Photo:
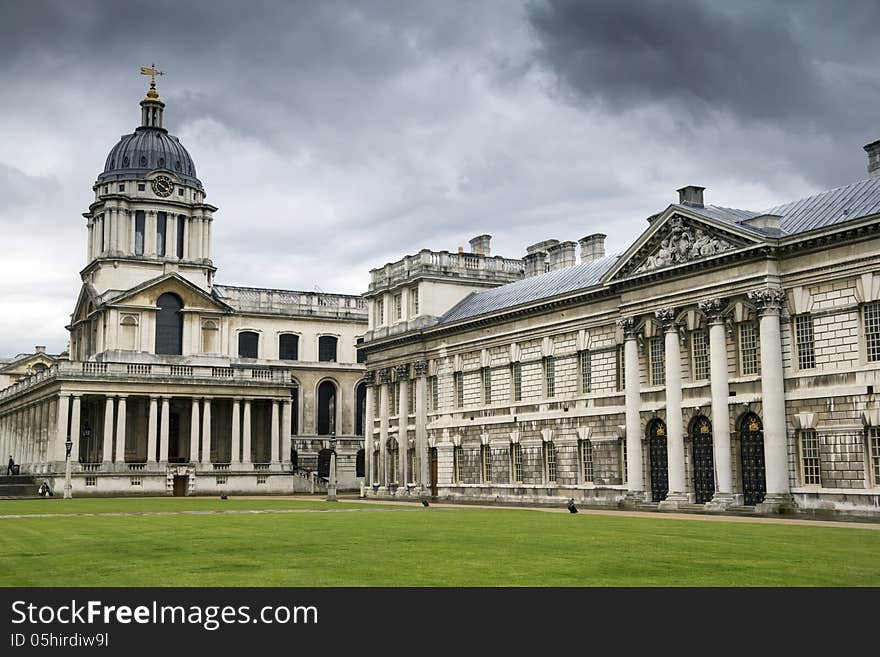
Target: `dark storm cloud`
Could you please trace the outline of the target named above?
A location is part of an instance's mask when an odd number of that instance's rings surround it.
[[[804,130],[853,143],[870,141],[878,131],[876,108],[880,102],[880,76],[875,63],[880,59],[880,44],[873,33],[880,22],[880,4],[873,0],[842,2],[708,2],[701,0],[626,2],[583,2],[576,0],[549,0],[529,4],[528,16],[538,42],[536,58],[558,77],[563,89],[588,104],[603,103],[607,111],[623,112],[646,105],[660,105],[681,116],[682,135],[688,135],[688,121],[700,123],[713,120],[718,112],[727,112],[743,123],[761,123],[794,132]],[[792,142],[792,160],[801,153]]]

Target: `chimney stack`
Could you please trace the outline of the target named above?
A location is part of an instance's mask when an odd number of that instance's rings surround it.
[[[607,235],[599,233],[587,236],[579,240],[580,247],[581,265],[598,260],[605,256],[605,240]]]
[[[476,254],[483,255],[487,257],[491,256],[490,248],[491,235],[486,234],[473,237],[469,242],[471,248],[471,252]]]
[[[554,271],[574,266],[576,263],[576,243],[572,241],[565,241],[549,247],[548,252],[549,265],[550,271]]]
[[[549,250],[553,247],[559,244],[558,240],[552,239],[540,242],[527,247],[527,254],[523,259],[525,271],[524,276],[528,277],[542,274],[548,272]]]
[[[679,194],[679,204],[685,205],[689,205],[702,208],[704,205],[703,197],[704,187],[690,185],[676,190]]]
[[[880,177],[880,139],[862,147],[868,153],[868,163],[867,170],[870,177]]]
[[[46,351],[46,346],[37,345],[39,346],[35,346],[35,353],[45,353]]]

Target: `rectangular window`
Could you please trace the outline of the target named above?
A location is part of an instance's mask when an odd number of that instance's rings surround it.
[[[593,465],[592,446],[590,440],[582,440],[580,444],[580,454],[582,482],[585,483],[589,483],[593,481]]]
[[[754,323],[749,322],[739,324],[740,371],[743,376],[758,374],[759,370],[758,337],[756,327]]]
[[[375,302],[375,326],[382,326],[384,323],[384,300],[381,298],[376,298],[374,304]]]
[[[863,305],[863,315],[866,343],[866,356],[868,362],[875,362],[880,361],[880,302],[874,302]]]
[[[454,387],[455,403],[457,408],[461,408],[464,404],[463,377],[463,372],[459,371],[454,373],[453,378]]]
[[[582,395],[591,391],[591,355],[589,350],[584,350],[579,353],[579,366],[581,390]]]
[[[795,315],[795,326],[796,346],[799,369],[811,369],[816,367],[815,356],[814,329],[812,315],[808,314]]]
[[[546,479],[547,483],[555,483],[557,478],[556,455],[556,450],[553,442],[544,442],[545,468]]]
[[[120,192],[124,192],[125,190],[125,184],[121,183],[118,186],[118,191]]]
[[[481,467],[482,483],[490,483],[492,479],[492,472],[491,451],[490,446],[487,444],[481,446]]]
[[[874,488],[880,488],[880,427],[870,427],[868,432],[869,470],[870,486]]]
[[[145,183],[138,183],[137,188],[138,191],[142,191],[141,192],[146,190],[146,186]]]
[[[395,382],[389,385],[388,406],[388,412],[389,416],[397,416],[399,411],[399,382]]]
[[[319,362],[337,362],[337,353],[338,339],[334,336],[320,336],[318,342]]]
[[[521,365],[519,362],[511,363],[511,386],[512,398],[514,402],[518,402],[522,400],[522,388]]]
[[[522,481],[522,449],[520,443],[511,443],[511,483],[517,483]]]
[[[410,289],[410,294],[411,316],[416,317],[419,313],[419,291],[418,287],[414,287]]]
[[[555,396],[555,361],[553,356],[543,358],[545,387],[545,397],[552,398]]]
[[[665,337],[657,337],[651,338],[649,342],[649,366],[651,386],[665,385]]]
[[[145,215],[144,211],[136,211],[135,216],[135,255],[144,255],[145,220]]]
[[[407,450],[407,474],[409,482],[414,482],[416,478],[415,473],[416,460],[415,456],[416,452],[415,448],[411,448]]]
[[[483,404],[491,404],[491,371],[489,367],[484,367],[481,371],[483,398]]]
[[[177,242],[176,246],[177,254],[176,253],[178,259],[184,259],[185,230],[186,228],[186,217],[183,215],[178,215],[177,220]]]
[[[356,362],[362,364],[367,363],[367,355],[365,351],[362,347],[364,340],[363,338],[356,338]]]
[[[463,450],[459,445],[453,448],[453,479],[455,483],[462,483],[462,478],[461,470]]]
[[[298,336],[290,334],[283,334],[279,336],[279,360],[290,360],[294,361],[298,359]]]
[[[803,430],[799,432],[802,475],[803,485],[821,485],[820,462],[820,453],[818,436],[815,430],[810,429],[808,430]]]
[[[183,187],[179,187],[178,190],[178,194],[179,196],[183,196],[184,194],[184,189]]]
[[[402,293],[398,293],[393,296],[393,302],[394,320],[398,321],[402,319]]]
[[[616,389],[619,391],[623,391],[625,387],[625,352],[624,345],[619,345],[616,349]]]
[[[438,380],[436,376],[432,376],[427,378],[428,389],[429,411],[437,411],[439,408],[439,399]]]
[[[107,221],[104,214],[100,214],[100,224],[101,246],[101,250],[100,248],[101,253],[104,253],[106,249],[105,236],[105,221]]]
[[[416,379],[410,379],[408,385],[408,414],[412,415],[415,414],[416,388]]]
[[[705,331],[695,331],[691,333],[691,346],[692,374],[695,381],[708,380],[710,372],[710,366],[707,337]]]
[[[166,212],[157,212],[156,235],[156,252],[158,256],[166,256],[166,239],[167,217]]]

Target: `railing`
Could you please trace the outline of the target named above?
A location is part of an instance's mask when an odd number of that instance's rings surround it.
[[[338,316],[342,314],[365,316],[366,302],[361,296],[301,291],[237,287],[234,286],[215,285],[214,290],[223,300],[239,310],[289,315],[316,315]]]
[[[470,253],[450,253],[446,251],[435,252],[423,249],[418,255],[408,256],[397,262],[388,264],[384,267],[371,270],[371,290],[400,282],[419,274],[430,273],[485,278],[503,283],[519,280],[522,276],[524,269],[522,260],[505,258],[498,256],[491,257]]]
[[[215,378],[230,378],[234,377],[234,371],[232,368],[224,367],[211,367],[211,376]]]
[[[148,364],[127,364],[127,374],[140,374],[142,375],[151,374],[152,365]]]
[[[81,369],[82,373],[87,374],[99,374],[106,373],[108,365],[107,363],[83,362],[81,364]]]
[[[212,466],[214,471],[228,471],[230,468],[230,463],[213,463]]]
[[[96,472],[102,470],[103,463],[80,463],[80,470],[83,472]]]
[[[130,471],[143,471],[146,467],[146,463],[128,463],[127,466]]]
[[[270,463],[253,463],[253,467],[255,471],[268,471],[270,468]]]
[[[169,367],[171,376],[177,376],[192,377],[194,373],[193,367],[189,366],[177,366],[173,365]]]

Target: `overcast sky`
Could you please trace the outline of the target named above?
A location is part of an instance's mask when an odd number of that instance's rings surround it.
[[[57,353],[67,346],[66,324],[78,293],[86,246],[85,219],[93,184],[116,140],[136,127],[147,80],[137,71],[153,61],[168,74],[158,81],[168,127],[188,149],[214,206],[213,253],[218,283],[351,293],[366,291],[370,269],[426,248],[454,250],[476,234],[492,233],[494,253],[521,258],[527,245],[548,238],[575,240],[592,232],[606,232],[608,252],[622,252],[647,226],[645,218],[678,199],[674,189],[689,184],[706,186],[706,203],[759,210],[866,177],[863,145],[880,137],[879,2],[862,2],[534,1],[207,1],[0,0],[0,226],[0,356],[29,351],[38,343]]]

